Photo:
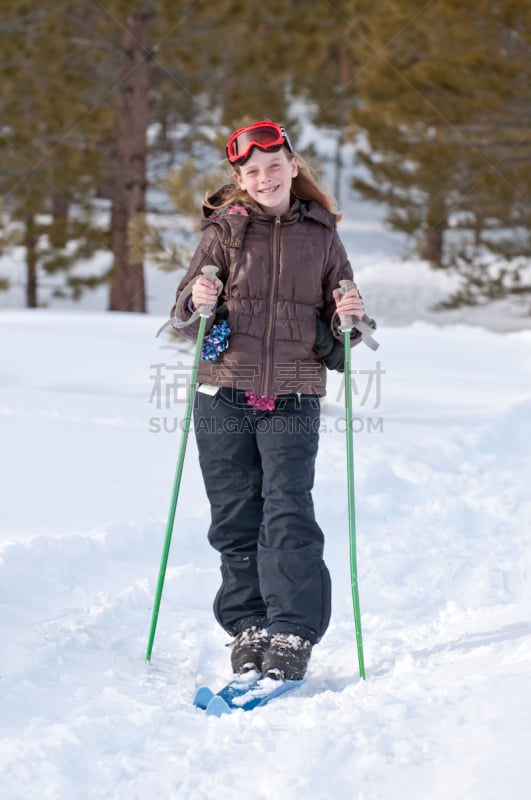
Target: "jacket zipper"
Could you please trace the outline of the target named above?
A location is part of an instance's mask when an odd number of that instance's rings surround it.
[[[272,351],[272,342],[276,312],[275,314],[276,302],[275,304],[280,264],[280,216],[276,216],[272,234],[272,272],[270,289],[269,293],[268,322],[265,339],[265,350],[264,373],[262,384],[262,395],[268,395],[270,392],[270,387],[272,363],[273,352]]]

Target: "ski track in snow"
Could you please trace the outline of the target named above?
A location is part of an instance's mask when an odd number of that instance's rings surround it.
[[[378,331],[381,350],[355,349],[355,456],[359,578],[367,680],[358,677],[348,558],[341,376],[330,375],[314,498],[327,541],[326,558],[333,577],[334,607],[330,630],[315,649],[305,684],[293,694],[257,711],[210,719],[190,704],[195,688],[204,683],[218,689],[228,677],[228,638],[212,619],[211,604],[218,582],[217,556],[206,544],[208,513],[191,436],[152,661],[144,660],[178,440],[175,434],[149,432],[153,417],[174,417],[175,411],[150,404],[150,365],[190,356],[152,339],[160,320],[133,316],[4,312],[0,324],[10,343],[1,350],[0,427],[5,448],[0,477],[4,489],[0,543],[0,631],[4,649],[0,667],[0,795],[3,799],[116,800],[232,798],[338,800],[487,800],[528,797],[531,789],[528,743],[531,730],[531,656],[529,446],[531,439],[531,332],[496,334],[465,327],[437,328],[425,323]],[[367,384],[378,360],[382,369],[380,392]]]

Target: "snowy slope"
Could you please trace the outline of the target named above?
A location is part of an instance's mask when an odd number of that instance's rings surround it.
[[[324,410],[315,503],[327,540],[326,557],[333,577],[334,607],[330,630],[314,652],[306,682],[298,693],[251,713],[210,720],[190,705],[195,686],[205,682],[218,687],[228,675],[227,637],[213,620],[210,605],[218,583],[217,557],[205,541],[208,515],[192,436],[189,445],[165,589],[151,665],[143,663],[179,438],[173,430],[184,412],[182,401],[166,406],[166,388],[186,385],[191,353],[153,338],[163,318],[86,313],[3,311],[0,315],[0,428],[2,441],[0,531],[0,628],[3,651],[0,666],[0,797],[4,800],[118,800],[235,798],[334,800],[491,800],[528,798],[531,788],[528,740],[531,729],[531,554],[530,537],[531,331],[499,334],[472,327],[437,327],[423,322],[380,329],[378,353],[359,347],[355,350],[356,480],[359,575],[367,680],[358,679],[349,577],[341,379],[332,374]]]

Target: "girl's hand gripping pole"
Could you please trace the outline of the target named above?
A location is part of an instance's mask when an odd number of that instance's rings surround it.
[[[373,338],[373,334],[376,323],[365,314],[361,319],[350,315],[342,315],[338,313],[340,322],[339,329],[341,333],[349,332],[354,328],[361,333],[363,342],[372,350],[377,350],[380,344]],[[340,300],[350,289],[357,288],[355,282],[348,280],[341,280],[339,283],[339,296]]]

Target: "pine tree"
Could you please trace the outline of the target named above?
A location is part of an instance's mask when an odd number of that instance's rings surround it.
[[[292,0],[293,23],[295,51],[293,55],[291,70],[294,95],[306,99],[313,124],[324,131],[326,139],[334,143],[334,148],[326,147],[325,152],[334,163],[334,175],[332,192],[337,201],[341,203],[341,181],[343,165],[343,146],[353,135],[351,112],[357,101],[355,77],[359,64],[359,32],[363,25],[358,12],[358,0],[337,0],[332,4],[322,4],[317,11],[314,3],[309,0]]]
[[[221,0],[217,3],[191,8],[189,14],[163,36],[157,48],[157,64],[154,68],[154,119],[161,123],[158,144],[167,154],[168,175],[160,178],[160,186],[174,205],[177,214],[197,218],[201,201],[224,181],[231,180],[231,172],[222,163],[221,155],[228,133],[234,128],[261,118],[274,119],[288,123],[289,90],[294,63],[293,48],[289,46],[294,28],[291,4],[275,1],[265,5],[255,1]],[[193,236],[186,236],[183,225],[178,231],[179,239],[184,242],[179,248],[169,242],[179,227],[178,220],[171,232],[152,219],[149,225],[147,214],[140,213],[130,223],[130,242],[136,254],[142,250],[151,262],[165,269],[185,267],[188,250],[187,243]]]
[[[525,202],[531,188],[530,81],[531,76],[529,55],[531,15],[529,6],[515,0],[501,5],[486,1],[464,6],[454,0],[440,0],[427,5],[418,1],[374,3],[372,13],[367,11],[366,65],[356,80],[362,101],[352,118],[368,136],[369,148],[360,157],[369,172],[369,179],[357,181],[356,188],[367,197],[388,204],[390,225],[418,237],[420,253],[434,264],[452,264],[461,242],[486,243],[492,230],[529,224],[529,208]],[[468,232],[469,237],[455,236],[454,231]]]
[[[147,145],[147,130],[154,113],[149,103],[161,74],[170,76],[166,93],[171,104],[180,85],[153,51],[186,18],[187,4],[162,0],[132,4],[127,0],[113,0],[103,6],[83,0],[55,3],[52,8],[37,8],[29,2],[19,2],[14,13],[10,3],[0,1],[0,38],[6,58],[0,67],[3,81],[0,109],[5,124],[0,145],[3,158],[0,167],[0,183],[11,220],[18,220],[27,255],[27,305],[37,306],[37,266],[57,275],[73,268],[77,257],[89,255],[90,246],[110,248],[113,254],[110,299],[110,309],[145,311],[143,263],[130,260],[127,232],[131,220],[145,212]],[[89,208],[97,195],[111,202],[109,232],[89,226]],[[83,281],[72,276],[67,280],[73,294],[77,296]],[[187,42],[188,29],[181,27],[180,36]],[[88,277],[86,285],[94,284],[94,278]],[[195,53],[196,64],[201,54]]]
[[[228,84],[224,70],[238,26],[249,17],[249,4],[261,8],[259,4],[220,3],[211,5],[190,6],[183,2],[152,0],[132,4],[127,0],[113,0],[106,4],[105,12],[109,20],[100,16],[99,24],[113,42],[113,49],[120,52],[119,97],[115,145],[115,166],[111,178],[112,214],[111,221],[114,260],[110,298],[110,310],[145,310],[143,267],[138,246],[148,231],[148,239],[154,242],[153,230],[145,228],[148,157],[163,149],[174,159],[175,155],[163,134],[148,150],[147,139],[148,124],[160,122],[159,132],[181,125],[189,136],[179,143],[181,150],[177,157],[183,167],[187,158],[204,156],[206,137],[197,131],[205,121],[217,124],[216,108],[225,108],[228,96],[218,91]],[[243,76],[251,64],[245,63],[233,73]],[[211,105],[204,109],[204,98],[211,98]],[[130,248],[131,233],[136,245]],[[258,87],[258,74],[252,86]],[[245,56],[250,59],[250,47]]]
[[[98,247],[105,246],[101,233],[91,222],[87,210],[87,198],[93,190],[96,162],[89,146],[93,121],[83,116],[87,81],[82,71],[78,69],[76,52],[63,5],[59,3],[48,10],[23,1],[15,6],[3,1],[0,5],[0,36],[4,56],[0,69],[3,90],[0,99],[3,128],[0,144],[0,182],[6,211],[13,227],[19,229],[19,241],[25,246],[27,270],[26,303],[30,308],[38,305],[37,269],[40,265],[48,274],[71,268],[75,265],[75,254],[66,250],[69,239],[77,238],[77,249],[90,256]],[[70,276],[70,287],[77,296],[84,281]]]

